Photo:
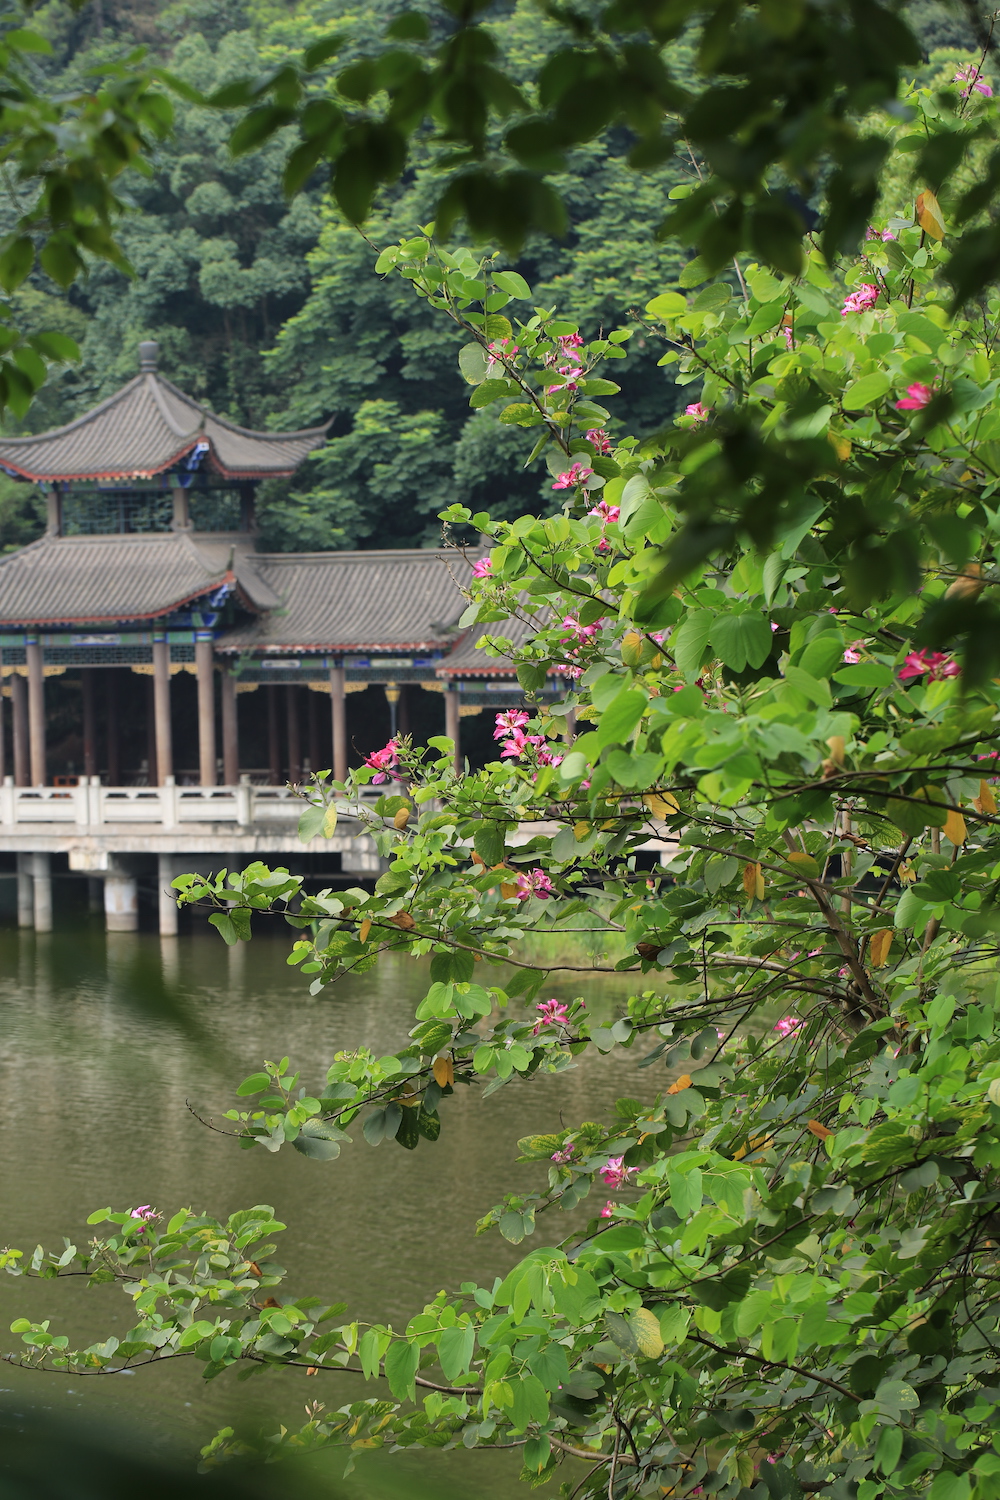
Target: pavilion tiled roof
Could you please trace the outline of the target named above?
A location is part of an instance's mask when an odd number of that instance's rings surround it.
[[[50,626],[154,619],[186,605],[228,583],[234,583],[251,608],[265,609],[278,602],[247,556],[230,546],[198,544],[187,532],[101,536],[47,537],[0,558],[0,626]]]
[[[244,429],[212,413],[156,372],[155,345],[143,345],[142,372],[115,394],[73,422],[41,434],[0,439],[0,467],[17,476],[34,481],[108,481],[152,477],[176,466],[204,442],[208,446],[203,465],[228,480],[291,476],[309,453],[325,441],[326,427],[286,433],[261,432]]]
[[[472,571],[469,564],[457,550],[401,550],[254,555],[250,564],[281,601],[281,607],[218,638],[217,652],[330,651],[338,652],[421,651],[444,648],[456,639],[457,622],[467,603],[460,590]]]
[[[516,670],[512,657],[491,655],[477,644],[486,634],[509,641],[512,652],[520,647],[544,624],[544,620],[537,620],[532,624],[517,618],[476,624],[464,634],[449,654],[435,669],[436,676],[444,678],[466,677],[503,678],[516,676]]]

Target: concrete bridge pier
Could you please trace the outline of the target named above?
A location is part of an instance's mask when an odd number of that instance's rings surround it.
[[[138,887],[136,877],[125,869],[117,860],[110,859],[104,881],[104,904],[107,932],[132,932],[138,930]]]
[[[159,932],[161,937],[175,937],[178,932],[178,909],[170,883],[175,875],[174,856],[167,854],[158,854],[158,912]]]
[[[19,928],[32,928],[34,924],[34,889],[32,855],[27,853],[17,853],[17,907]]]
[[[53,927],[52,914],[52,894],[51,857],[49,853],[36,853],[31,856],[33,880],[33,913],[35,932],[51,932]]]

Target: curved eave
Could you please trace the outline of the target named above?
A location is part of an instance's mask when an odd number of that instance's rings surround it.
[[[31,482],[40,483],[97,482],[151,478],[167,471],[195,449],[197,438],[175,452],[163,463],[158,466],[141,470],[135,469],[118,471],[90,472],[83,473],[57,472],[24,469],[0,454],[0,466],[6,471],[14,471],[19,477]]]
[[[441,640],[426,641],[381,643],[360,642],[331,642],[319,641],[311,643],[269,643],[265,645],[250,643],[227,644],[224,639],[215,646],[218,654],[250,654],[263,657],[281,654],[287,655],[363,653],[380,653],[390,656],[408,652],[437,651],[444,649]]]
[[[157,610],[146,613],[138,613],[98,615],[88,614],[83,616],[49,617],[41,619],[5,619],[0,616],[0,628],[16,627],[37,629],[76,625],[90,625],[144,621],[158,619],[183,607],[227,584],[235,584],[235,574],[228,572],[206,586]]]

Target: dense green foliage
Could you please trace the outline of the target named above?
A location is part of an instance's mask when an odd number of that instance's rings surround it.
[[[997,1039],[1000,873],[995,767],[1000,695],[974,629],[961,662],[944,649],[997,589],[1000,298],[953,316],[941,272],[956,245],[947,208],[925,189],[878,224],[859,258],[831,265],[814,246],[796,277],[743,262],[740,291],[723,281],[651,298],[644,315],[692,398],[685,413],[654,437],[606,436],[633,328],[583,338],[571,320],[540,313],[519,274],[415,235],[378,261],[466,337],[457,360],[474,408],[535,439],[565,506],[557,516],[497,520],[453,505],[445,519],[488,532],[494,543],[470,593],[468,622],[526,624],[518,671],[529,708],[497,718],[501,757],[479,773],[455,773],[449,741],[388,744],[343,786],[318,777],[301,821],[303,838],[331,833],[345,812],[367,822],[389,867],[373,887],[303,896],[299,879],[257,864],[237,875],[178,878],[182,901],[206,905],[227,943],[250,940],[257,913],[286,911],[314,994],[392,951],[430,959],[430,986],[396,1052],[380,1056],[347,1042],[322,1075],[305,1079],[287,1057],[243,1080],[228,1119],[239,1144],[333,1163],[357,1126],[370,1146],[434,1149],[456,1088],[541,1088],[585,1050],[645,1046],[649,1088],[604,1121],[575,1120],[518,1142],[527,1182],[481,1219],[514,1243],[546,1236],[502,1281],[443,1292],[401,1328],[352,1321],[345,1308],[282,1294],[271,1210],[257,1206],[226,1221],[145,1207],[95,1213],[115,1227],[87,1250],[3,1254],[8,1272],[122,1283],[137,1311],[129,1333],[76,1350],[47,1324],[18,1321],[23,1363],[82,1374],[189,1352],[209,1378],[266,1365],[349,1371],[386,1385],[261,1446],[521,1446],[528,1482],[555,1479],[567,1458],[582,1461],[563,1493],[615,1497],[711,1494],[730,1500],[854,1499],[994,1500],[1000,1481],[997,1236],[1000,1195],[1000,1044]],[[554,967],[525,957],[524,937],[584,920],[626,945],[637,991],[617,1016],[543,996]],[[929,140],[952,126],[936,87],[908,99]],[[558,1218],[595,1192],[605,1202],[584,1230],[562,1235]],[[550,671],[574,681],[568,701],[545,711],[532,701]],[[652,836],[666,843],[666,867],[648,878],[636,857]],[[211,1461],[243,1446],[227,1431],[205,1450]],[[374,809],[358,792],[396,777]],[[974,122],[997,108],[978,97],[962,115]],[[570,709],[579,728],[571,747],[562,742]]]

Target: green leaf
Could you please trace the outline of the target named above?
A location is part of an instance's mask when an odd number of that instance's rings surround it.
[[[458,359],[461,372],[465,380],[472,385],[480,385],[486,378],[487,370],[489,366],[489,356],[479,343],[466,344],[459,352]]]
[[[494,823],[483,822],[476,825],[473,834],[473,842],[476,852],[488,868],[503,862],[505,850],[505,839],[504,828]]]
[[[887,393],[891,387],[891,377],[884,371],[874,371],[851,384],[844,393],[843,404],[847,411],[860,411],[880,401]]]
[[[0,255],[0,284],[8,291],[14,291],[28,277],[34,263],[35,251],[32,240],[26,235],[19,235],[9,242]]]
[[[439,1363],[447,1381],[452,1384],[469,1370],[475,1347],[475,1330],[473,1326],[463,1326],[457,1325],[444,1330],[438,1343]]]
[[[523,300],[530,300],[532,294],[530,286],[520,274],[510,271],[494,272],[492,279],[496,285],[514,297]]]
[[[770,653],[772,637],[769,621],[759,612],[732,613],[716,617],[709,638],[713,649],[727,667],[740,673],[748,665],[758,669]]]
[[[314,71],[341,51],[347,38],[346,33],[333,33],[312,43],[303,53],[303,65],[306,71]]]
[[[264,1072],[258,1072],[245,1079],[236,1090],[238,1096],[247,1096],[262,1092],[271,1088],[272,1082],[270,1075]]]
[[[621,744],[627,741],[638,724],[646,708],[648,700],[644,692],[636,690],[624,689],[613,699],[601,717],[597,732],[597,744],[602,748],[612,744]]]
[[[639,1353],[639,1343],[635,1333],[627,1319],[617,1312],[607,1311],[604,1316],[604,1325],[608,1335],[614,1343],[627,1355],[634,1356]]]
[[[240,121],[231,134],[229,144],[233,156],[243,155],[257,148],[283,127],[295,119],[295,111],[287,107],[274,104],[267,104],[253,109]]]
[[[391,1393],[398,1401],[415,1400],[415,1380],[419,1359],[419,1350],[416,1344],[402,1341],[392,1341],[384,1357],[384,1371]]]
[[[670,644],[678,669],[689,679],[696,677],[700,671],[704,654],[709,642],[717,616],[710,610],[696,610],[689,613],[672,636]]]

